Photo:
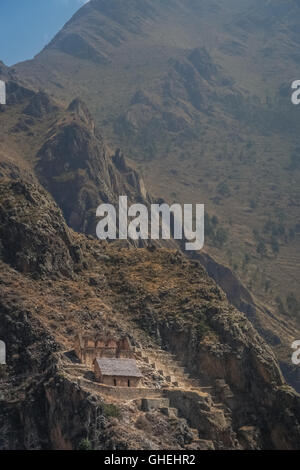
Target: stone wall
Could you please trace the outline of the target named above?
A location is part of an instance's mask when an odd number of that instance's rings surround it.
[[[102,384],[93,382],[86,379],[78,379],[78,385],[89,389],[97,393],[109,396],[111,398],[126,400],[132,400],[136,399],[161,397],[163,394],[161,390],[152,389],[146,388],[139,388],[119,387],[109,386]]]
[[[104,384],[109,386],[128,387],[138,387],[140,382],[140,379],[135,377],[125,376],[127,377],[119,376],[102,376],[101,371],[100,373],[99,367],[95,367],[94,371],[96,379],[99,383]]]
[[[104,357],[109,358],[133,358],[134,354],[131,348],[130,342],[127,338],[123,338],[119,340],[109,339],[103,339],[87,337],[83,337],[79,334],[75,342],[74,348],[77,356],[81,362],[85,364],[89,367],[92,367],[95,359]]]
[[[107,376],[102,377],[98,380],[105,385],[123,387],[138,387],[140,380],[141,379],[129,377],[108,376]]]
[[[227,448],[232,448],[234,445],[235,436],[230,425],[221,409],[214,408],[210,395],[201,395],[195,392],[176,390],[170,390],[164,389],[164,396],[168,398],[170,402],[170,406],[178,409],[179,415],[187,419],[189,425],[198,430],[200,438],[213,440],[215,442],[221,441],[226,443]]]

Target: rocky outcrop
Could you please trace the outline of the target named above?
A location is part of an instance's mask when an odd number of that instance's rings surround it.
[[[76,263],[80,263],[80,258],[72,241],[72,237],[63,219],[61,212],[44,190],[36,185],[25,183],[20,180],[15,182],[7,182],[0,185],[0,256],[7,263],[23,273],[56,276],[61,274],[71,276]]]
[[[80,118],[85,125],[93,132],[95,131],[95,125],[93,119],[89,110],[85,103],[80,99],[79,98],[75,98],[69,105],[68,107],[68,111],[75,114],[76,116]]]
[[[197,392],[174,390],[164,392],[169,399],[172,406],[179,410],[180,414],[186,418],[193,428],[197,429],[200,437],[213,443],[213,447],[218,450],[225,449],[239,449],[240,446],[232,427],[230,420],[227,419],[222,410],[214,407],[209,397],[201,397]]]
[[[27,101],[28,99],[32,99],[35,95],[34,91],[29,89],[29,88],[24,87],[17,82],[12,80],[9,80],[6,84],[7,104],[8,106],[12,106],[16,104],[20,104]]]
[[[103,139],[95,129],[94,123],[86,106],[80,100],[74,100],[68,108],[70,115],[65,125],[58,121],[51,130],[51,135],[39,151],[37,156],[38,160],[36,171],[40,180],[53,196],[61,209],[69,226],[78,231],[94,235],[97,223],[96,218],[96,209],[102,203],[118,204],[118,198],[122,195],[127,195],[129,200],[133,202],[139,201],[148,204],[149,200],[143,182],[136,171],[127,164],[124,157],[119,150],[115,153],[107,146]]]
[[[42,91],[34,94],[28,105],[27,105],[23,111],[24,114],[31,116],[35,118],[41,118],[44,116],[58,111],[58,107],[54,104],[46,93]]]

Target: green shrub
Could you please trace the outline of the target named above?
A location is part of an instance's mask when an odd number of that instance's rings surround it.
[[[267,252],[266,246],[264,242],[264,241],[261,240],[258,244],[257,247],[257,253],[261,255],[261,257],[262,257],[266,256]]]
[[[106,417],[110,417],[119,418],[120,416],[120,411],[118,407],[113,404],[105,404],[103,408],[103,412]]]
[[[88,438],[84,438],[86,439],[82,439],[79,444],[78,449],[79,450],[88,451],[92,450],[92,445]]]

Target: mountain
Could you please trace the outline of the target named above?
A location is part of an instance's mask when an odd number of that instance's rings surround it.
[[[85,104],[77,98],[66,107],[50,98],[45,92],[34,91],[8,79],[7,86],[7,106],[1,108],[0,251],[0,337],[6,341],[8,366],[0,366],[0,449],[79,449],[87,445],[95,449],[224,449],[297,448],[299,440],[300,404],[299,395],[286,383],[274,354],[245,316],[229,304],[227,297],[208,275],[199,261],[216,274],[235,300],[245,298],[249,306],[253,301],[242,286],[237,296],[237,280],[209,257],[190,260],[179,250],[152,245],[137,249],[119,242],[111,243],[101,242],[72,230],[85,231],[99,202],[114,202],[121,189],[133,200],[151,201],[136,171],[129,166],[120,150],[112,151],[101,137]],[[132,391],[133,402],[120,390],[117,401],[93,381],[93,372],[87,367],[77,363],[74,354],[75,339],[79,332],[92,335],[96,332],[107,337],[129,337],[143,375],[143,388]],[[153,408],[145,412],[141,406],[141,397],[153,396],[162,409]],[[152,360],[161,361],[162,365],[153,364]],[[128,432],[128,413],[130,417],[130,428]]]
[[[32,60],[17,65],[10,70],[24,86],[36,89],[42,88],[66,106],[79,95],[87,104],[96,123],[110,146],[119,148],[134,161],[150,193],[167,201],[206,203],[206,252],[220,265],[234,273],[268,313],[259,319],[284,363],[290,362],[290,345],[299,332],[299,310],[300,300],[298,291],[299,261],[299,109],[291,104],[290,89],[299,72],[299,29],[298,24],[299,2],[282,0],[272,1],[199,1],[159,0],[125,1],[92,0],[81,8],[41,53]],[[78,228],[89,231],[88,227],[79,223]],[[212,269],[216,279],[221,277]]]
[[[21,86],[17,82],[8,80],[6,84],[7,92],[7,107],[2,107],[1,143],[3,148],[1,154],[2,176],[13,177],[13,173],[30,181],[39,181],[52,195],[62,210],[67,224],[75,230],[95,235],[96,221],[96,209],[102,203],[107,202],[118,204],[118,195],[126,194],[130,202],[140,201],[149,204],[151,199],[147,192],[143,181],[135,170],[127,161],[120,149],[112,150],[106,143],[97,129],[86,105],[79,99],[75,99],[65,108],[53,100],[44,92],[31,90]]]
[[[0,179],[0,238],[1,246],[0,279],[1,285],[0,310],[0,337],[6,338],[8,365],[0,368],[0,448],[13,450],[56,449],[65,450],[88,449],[178,449],[297,449],[299,444],[300,396],[285,383],[273,353],[246,318],[229,304],[226,297],[198,263],[188,261],[180,252],[163,249],[124,247],[117,243],[107,244],[74,232],[68,228],[58,207],[50,196],[39,184],[16,180]],[[76,362],[73,351],[77,332],[113,338],[128,337],[143,374],[144,388],[119,389],[116,396],[111,387],[97,385],[89,368]],[[141,398],[154,397],[152,409],[144,410],[141,406]],[[154,357],[163,363],[161,371],[149,361]],[[172,382],[167,375],[172,369]]]
[[[299,391],[299,368],[291,366],[291,344],[299,332],[298,302],[299,192],[297,108],[290,105],[289,85],[297,75],[298,2],[219,1],[173,0],[90,0],[35,59],[9,68],[0,62],[0,76],[7,84],[7,106],[0,106],[0,336],[6,341],[8,365],[0,368],[0,449],[299,449],[300,410]],[[148,204],[157,201],[206,203],[206,248],[199,253],[186,254],[174,241],[140,246],[120,242],[108,243],[95,240],[95,210],[101,202],[117,203],[119,195],[127,194],[130,202]],[[92,369],[78,362],[73,352],[78,332],[116,339],[127,337],[143,375],[143,389],[120,391],[95,384]],[[146,410],[142,401],[153,397],[156,405]]]

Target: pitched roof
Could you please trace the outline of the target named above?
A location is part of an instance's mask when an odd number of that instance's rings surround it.
[[[96,361],[103,376],[120,376],[139,377],[143,377],[137,366],[135,359],[119,358],[97,358]]]

